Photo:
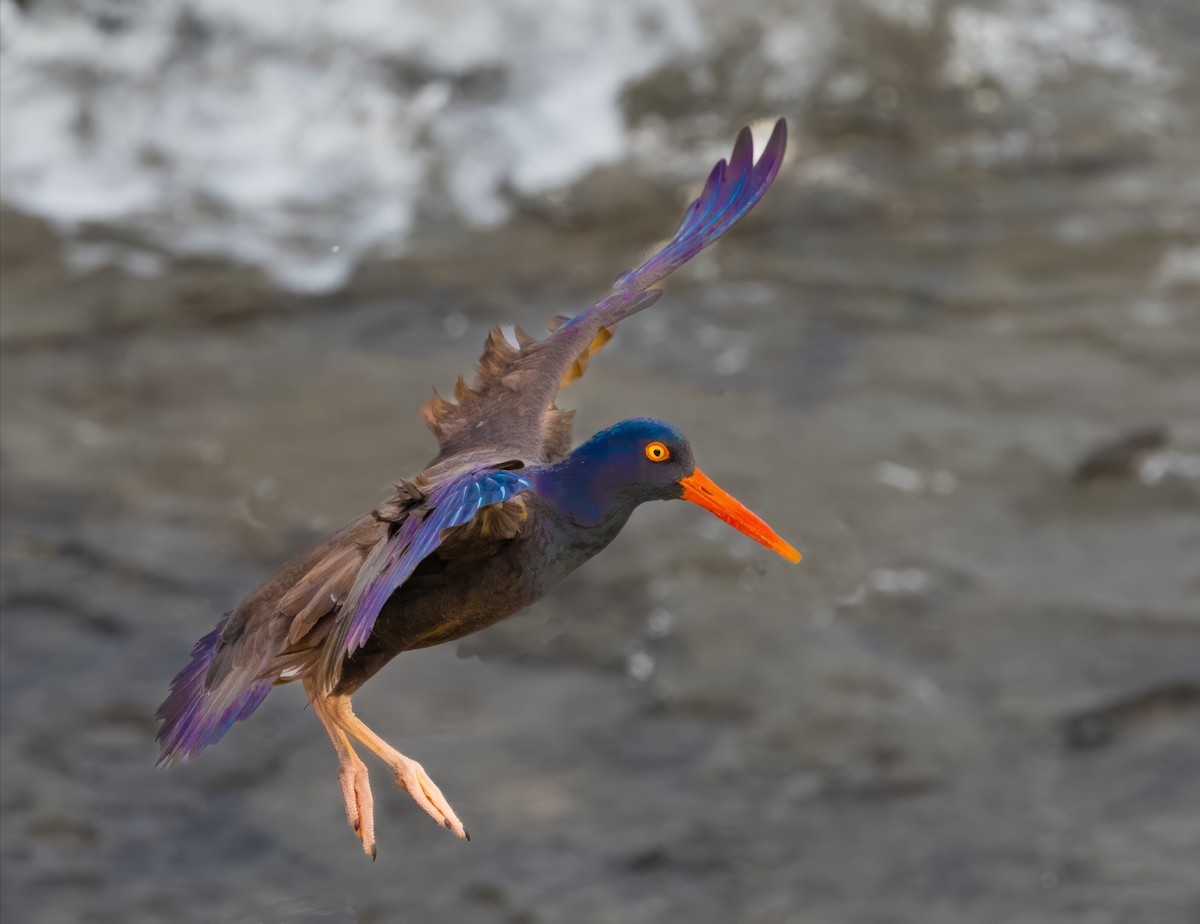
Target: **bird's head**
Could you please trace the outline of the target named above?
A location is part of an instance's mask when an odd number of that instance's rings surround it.
[[[623,421],[595,435],[572,454],[571,463],[589,470],[586,480],[596,490],[619,496],[631,506],[650,500],[682,499],[699,505],[751,538],[793,562],[800,561],[800,553],[780,537],[764,522],[700,471],[696,466],[691,444],[679,429],[665,422],[648,418],[637,418]]]

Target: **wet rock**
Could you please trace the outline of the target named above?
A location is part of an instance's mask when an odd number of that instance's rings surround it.
[[[1145,723],[1172,717],[1184,718],[1190,715],[1193,719],[1200,708],[1200,680],[1176,680],[1109,700],[1072,714],[1064,719],[1061,725],[1063,740],[1066,747],[1073,750],[1087,750],[1106,746]]]
[[[1071,480],[1078,484],[1083,484],[1100,479],[1138,478],[1142,464],[1149,454],[1168,447],[1170,437],[1168,428],[1160,423],[1133,428],[1096,446],[1087,452],[1075,466]]]

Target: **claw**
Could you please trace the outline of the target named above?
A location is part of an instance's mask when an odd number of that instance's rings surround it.
[[[465,828],[437,786],[433,782],[420,764],[397,753],[391,761],[398,785],[404,788],[413,800],[437,822],[445,828],[463,839],[468,839]]]
[[[420,764],[396,751],[355,716],[348,696],[330,696],[322,700],[322,715],[339,754],[339,779],[345,800],[348,820],[362,839],[364,851],[375,859],[373,805],[366,768],[350,748],[346,736],[354,737],[382,759],[394,773],[396,781],[433,820],[462,839],[470,840],[464,826],[439,789]]]
[[[368,771],[365,765],[356,758],[348,758],[338,768],[338,778],[343,796],[348,822],[355,834],[362,841],[363,851],[375,859],[375,847],[373,811],[373,800],[370,788]]]

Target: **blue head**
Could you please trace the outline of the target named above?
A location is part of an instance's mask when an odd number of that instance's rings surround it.
[[[636,418],[623,421],[597,433],[560,462],[548,468],[539,480],[539,492],[553,499],[559,507],[581,526],[592,526],[613,514],[627,514],[641,502],[682,497],[680,481],[696,469],[690,444],[679,430],[668,423],[648,418]]]
[[[683,433],[669,423],[649,418],[628,419],[596,434],[561,461],[531,475],[538,493],[578,525],[587,528],[606,524],[618,530],[636,506],[650,500],[686,499],[703,507],[751,537],[793,561],[799,561],[799,553],[775,534],[767,525],[696,468],[691,445]]]

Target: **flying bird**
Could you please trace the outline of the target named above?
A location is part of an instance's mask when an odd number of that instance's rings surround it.
[[[557,392],[583,374],[590,358],[610,339],[616,324],[655,303],[663,292],[654,286],[727,231],[759,201],[779,171],[786,144],[786,124],[780,119],[756,162],[749,129],[741,130],[728,163],[718,162],[671,240],[635,269],[622,273],[602,300],[575,317],[551,319],[550,334],[540,341],[515,328],[513,343],[497,327],[488,337],[473,386],[458,378],[454,402],[435,394],[420,412],[441,448],[428,467],[370,512],[270,576],[194,645],[190,663],[173,679],[168,697],[158,710],[160,766],[173,765],[219,740],[236,721],[249,717],[276,684],[300,682],[337,755],[339,782],[349,822],[369,857],[376,857],[373,800],[366,766],[354,750],[359,744],[382,759],[414,801],[441,825],[467,841],[470,835],[421,764],[395,750],[353,713],[352,698],[356,691],[397,654],[459,639],[524,609],[610,543],[642,502],[680,498],[697,504],[793,563],[801,554],[697,468],[690,443],[676,427],[658,420],[637,417],[615,424],[572,449],[572,413],[555,406]]]

